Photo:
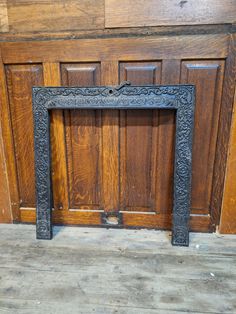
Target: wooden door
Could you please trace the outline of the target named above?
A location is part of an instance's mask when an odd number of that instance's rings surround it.
[[[8,170],[10,174],[11,199],[14,206],[14,221],[35,222],[34,160],[31,88],[36,85],[55,86],[80,86],[115,85],[127,79],[134,85],[145,85],[191,83],[195,84],[197,89],[193,153],[193,183],[191,213],[191,230],[211,231],[212,196],[214,164],[216,156],[216,142],[219,122],[225,65],[227,56],[228,38],[224,35],[205,35],[203,36],[184,36],[175,41],[171,38],[107,39],[67,41],[16,43],[5,43],[1,44],[4,77],[2,79],[7,94],[1,98],[3,105],[3,111],[9,122],[5,131],[5,144],[12,153],[8,161]],[[121,212],[124,226],[171,229],[171,221],[175,127],[175,113],[167,110],[71,110],[52,112],[51,119],[52,172],[54,209],[53,214],[54,224],[101,225],[102,212]]]

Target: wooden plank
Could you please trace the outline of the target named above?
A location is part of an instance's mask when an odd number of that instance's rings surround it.
[[[64,121],[63,110],[56,110],[51,112],[51,142],[52,177],[53,198],[54,204],[54,209],[65,209],[63,210],[69,209],[67,172],[66,153],[65,140]],[[61,86],[60,75],[60,68],[59,63],[43,63],[44,86]]]
[[[92,0],[88,1],[84,0],[77,1],[73,0],[66,1],[60,0],[55,1],[49,0],[38,1],[22,0],[7,0],[8,10],[9,27],[11,32],[23,32],[32,31],[36,32],[43,31],[58,31],[72,29],[76,29],[80,30],[85,29],[100,29],[104,27],[104,5],[103,0]]]
[[[8,32],[9,30],[8,14],[7,1],[8,0],[0,0],[0,32]]]
[[[158,167],[157,190],[157,206],[158,212],[171,212],[173,207],[173,185],[174,163],[175,137],[175,112],[167,110],[162,110],[162,113],[159,114],[158,123],[159,121],[158,134],[159,132],[158,141],[158,147],[162,148],[158,150]],[[180,76],[180,60],[170,60],[163,60],[162,65],[161,84],[179,84]]]
[[[61,39],[65,40],[72,39],[83,39],[121,37],[134,37],[159,36],[165,36],[170,35],[175,36],[180,35],[213,34],[229,34],[235,31],[235,25],[227,24],[218,24],[212,25],[191,25],[187,27],[185,26],[165,26],[143,27],[121,28],[106,29],[90,30],[80,30],[56,31],[45,32],[47,31],[33,32],[29,31],[25,32],[15,33],[2,33],[0,38],[0,42],[14,41],[47,40],[57,40]]]
[[[103,158],[102,171],[103,193],[103,203],[104,211],[111,211],[111,212],[119,210],[119,110],[104,110],[102,113],[102,133]],[[101,61],[101,85],[118,85],[118,61]]]
[[[135,3],[133,1],[121,0],[119,2],[115,0],[105,0],[105,28],[124,27],[153,26],[162,25],[181,25],[204,24],[231,23],[235,22],[236,12],[236,0],[226,0],[223,2],[220,0],[202,0],[194,1],[164,0],[136,0]]]
[[[131,213],[123,212],[124,226],[128,228],[133,228],[162,229],[166,230],[171,228],[171,214],[165,213],[156,214],[150,213],[151,214],[143,213]],[[101,211],[89,210],[88,211],[82,210],[73,210],[67,211],[62,210],[58,211],[53,211],[53,223],[57,225],[92,225],[101,226]],[[194,232],[209,232],[210,224],[210,215],[192,215],[190,218],[190,230]],[[30,209],[31,208],[21,208],[20,213],[20,218],[22,223],[35,223],[36,219],[36,213],[34,208]]]
[[[232,111],[234,98],[235,85],[236,69],[236,34],[231,35],[229,50],[229,54],[226,60],[225,77],[224,81],[222,99],[218,133],[217,139],[216,156],[214,167],[212,194],[211,204],[210,204],[212,220],[212,225],[215,226],[219,225],[221,207],[222,205],[222,200],[224,185],[225,171],[228,148],[232,115]]]
[[[1,123],[0,126],[0,174],[1,172],[0,181],[0,223],[8,223],[12,222],[12,214],[10,198],[9,186],[8,177],[6,170],[6,164],[4,150],[2,138],[2,134]]]
[[[15,160],[15,156],[13,140],[12,135],[12,128],[10,118],[10,113],[8,99],[6,84],[5,70],[2,61],[0,52],[0,111],[2,134],[4,151],[5,155],[6,169],[8,177],[9,189],[11,205],[11,211],[12,219],[18,222],[19,218],[19,197],[17,183],[16,167]]]
[[[21,314],[41,313],[45,311],[49,313],[102,313],[106,314],[117,313],[123,314],[128,313],[199,313],[203,314],[222,313],[235,313],[236,271],[235,265],[236,251],[236,245],[235,236],[227,236],[221,237],[215,234],[196,234],[190,235],[190,248],[175,248],[171,247],[168,233],[164,232],[148,230],[111,230],[92,228],[55,228],[56,237],[51,241],[39,241],[35,239],[35,227],[18,225],[6,226],[0,225],[0,243],[1,259],[0,274],[1,278],[0,295],[0,311],[14,311]],[[106,295],[105,302],[103,296]]]
[[[220,225],[219,229],[220,233],[236,233],[236,218],[235,220],[236,214],[236,92],[235,90],[234,105],[234,111],[232,119],[231,134],[229,144],[229,149],[228,154],[226,174],[225,181],[223,198],[221,216],[220,221]]]
[[[19,42],[7,42],[1,43],[3,59],[4,63],[17,63],[40,62],[55,62],[55,60],[63,62],[96,62],[100,60],[106,61],[111,60],[129,61],[167,59],[176,59],[185,58],[189,59],[206,58],[225,58],[228,54],[228,41],[229,35],[223,34],[214,34],[212,35],[188,35],[169,37],[165,36],[155,37],[125,38],[91,39],[71,40],[59,41],[47,41],[41,42],[37,41]]]
[[[90,226],[96,225],[100,225],[101,221],[101,213],[98,211],[91,210],[86,211],[80,210],[82,211],[76,210],[57,210],[53,211],[53,224],[66,225],[92,225]],[[36,219],[36,213],[35,209],[23,209],[21,208],[20,212],[21,222],[26,223],[35,223]]]

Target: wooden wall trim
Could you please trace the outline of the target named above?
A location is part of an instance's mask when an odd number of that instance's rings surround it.
[[[0,122],[2,129],[3,145],[5,154],[6,166],[8,176],[9,184],[9,196],[11,201],[11,205],[12,217],[13,221],[19,221],[19,199],[16,170],[15,155],[14,149],[12,132],[12,128],[10,120],[10,115],[6,83],[5,72],[1,54],[0,50],[0,115],[1,119]]]
[[[0,174],[1,172],[0,181],[0,223],[8,223],[12,222],[12,213],[11,206],[9,189],[8,178],[6,167],[5,157],[3,145],[1,123],[0,126]]]
[[[114,28],[112,29],[83,30],[63,31],[35,32],[29,31],[30,32],[10,33],[1,33],[0,42],[4,42],[8,41],[12,42],[21,41],[38,41],[78,39],[88,39],[111,38],[117,37],[121,38],[128,37],[136,37],[159,36],[170,36],[193,35],[220,34],[228,34],[236,32],[236,24],[216,24],[214,25],[196,25],[185,27],[187,26],[165,26],[143,27]]]
[[[211,204],[211,211],[212,223],[213,227],[218,225],[220,220],[220,215],[222,203],[224,184],[226,163],[228,148],[230,133],[231,124],[232,112],[234,97],[235,84],[236,70],[236,34],[230,36],[229,54],[226,60],[225,78],[224,83],[223,89],[221,110],[219,124],[217,143],[215,165],[214,164],[213,184],[213,188]]]
[[[228,154],[227,165],[225,180],[223,199],[219,231],[222,233],[236,233],[236,218],[235,220],[236,214],[236,92],[235,90],[234,103],[234,110],[232,118],[232,123]]]
[[[156,37],[134,38],[131,41],[129,38],[87,39],[58,41],[30,42],[8,42],[0,43],[2,50],[2,55],[4,63],[33,63],[61,61],[63,62],[94,61],[100,60],[105,61],[112,58],[114,60],[127,61],[148,59],[178,59],[183,58],[187,59],[208,58],[225,58],[228,54],[228,34],[214,35],[191,35],[171,37]],[[96,47],[96,49],[91,49],[91,47]]]
[[[101,226],[101,212],[97,211],[74,212],[61,210],[53,212],[53,224],[58,225],[64,225],[95,226]],[[145,215],[141,213],[134,214],[136,215],[135,224],[130,213],[123,212],[124,226],[132,228],[149,228],[153,229],[153,228],[166,230],[171,228],[171,214]],[[209,232],[210,220],[210,215],[190,215],[190,231],[195,232]],[[36,212],[34,208],[21,209],[21,221],[25,223],[31,223],[35,224],[36,220]],[[136,227],[138,223],[139,227]],[[156,217],[156,219],[152,219]]]

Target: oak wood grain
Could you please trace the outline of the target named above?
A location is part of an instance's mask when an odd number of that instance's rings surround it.
[[[1,51],[0,53],[0,112],[2,133],[4,152],[6,168],[7,173],[8,177],[9,189],[9,195],[11,207],[11,215],[13,220],[18,221],[19,219],[19,199],[17,178],[16,169],[16,165],[14,147],[12,129],[10,113],[7,90],[5,71],[4,65],[1,56]],[[7,216],[8,220],[9,213],[5,212]]]
[[[235,220],[236,214],[236,92],[235,90],[234,103],[234,110],[232,118],[232,123],[228,154],[227,159],[225,184],[224,185],[224,190],[222,204],[222,208],[220,220],[220,224],[219,229],[220,233],[236,233],[236,218]]]
[[[219,126],[217,138],[216,157],[215,161],[213,177],[213,188],[211,202],[211,213],[213,227],[219,224],[221,208],[222,204],[222,200],[224,185],[224,178],[225,171],[228,148],[229,139],[230,133],[231,121],[235,87],[236,67],[236,34],[230,36],[229,54],[226,60],[225,76],[223,88],[222,100],[219,123]]]
[[[157,179],[157,193],[160,197],[157,197],[157,208],[159,212],[171,212],[173,204],[173,185],[174,163],[175,137],[175,112],[167,110],[162,110],[159,115],[159,122],[158,131],[159,135],[158,140],[158,159],[159,163]],[[163,60],[162,65],[161,84],[179,84],[180,76],[180,60],[176,59],[177,60],[168,59],[170,60]]]
[[[65,138],[64,121],[63,110],[56,110],[51,112],[50,119],[51,152],[52,168],[52,179],[53,199],[53,203],[54,209],[69,209],[67,173],[66,156]],[[61,82],[60,77],[60,67],[59,63],[43,63],[44,86],[60,86]]]
[[[84,0],[77,1],[73,0],[66,1],[60,0],[55,1],[49,0],[38,1],[22,0],[8,0],[7,3],[8,10],[9,30],[12,32],[18,32],[33,31],[37,32],[42,31],[62,30],[85,29],[100,29],[104,27],[104,4],[103,0],[92,0],[88,1]]]
[[[159,129],[158,116],[160,113],[156,110],[123,110],[121,113],[120,148],[121,190],[121,202],[123,210],[140,211],[157,211],[156,204],[157,198],[162,197],[156,192],[157,169],[160,165],[157,159],[158,133]],[[153,85],[160,84],[161,78],[161,61],[154,62],[124,62],[120,63],[120,81],[125,80],[129,81],[134,85]]]
[[[38,41],[16,42],[1,42],[2,52],[3,63],[52,62],[58,61],[65,62],[92,62],[111,60],[128,61],[168,59],[178,59],[223,58],[228,55],[228,44],[229,34],[211,34],[207,35],[200,35],[166,36],[155,36],[135,38],[116,38],[90,39],[55,41]]]
[[[161,213],[157,215],[154,213],[145,214],[139,213],[131,214],[127,212],[123,212],[124,223],[124,227],[131,228],[147,228],[154,229],[171,230],[171,214]],[[67,211],[61,210],[53,212],[53,223],[57,225],[80,225],[101,226],[101,212],[92,210],[90,211]],[[196,232],[209,232],[211,223],[209,215],[194,215],[190,217],[190,230]],[[36,214],[35,209],[29,209],[31,208],[24,209],[22,208],[20,212],[21,218],[21,222],[27,223],[31,223],[35,224],[36,218]]]
[[[12,127],[16,163],[18,187],[19,193],[19,202],[20,206],[27,206],[31,207],[35,205],[35,188],[34,165],[33,117],[32,108],[32,91],[31,93],[32,86],[43,86],[43,72],[42,65],[38,64],[23,64],[19,65],[7,65],[6,70],[7,84]]]
[[[119,210],[119,110],[105,110],[102,114],[102,134],[103,156],[103,162],[102,166],[103,172],[103,201],[104,211],[107,212],[111,211],[112,212]],[[118,61],[111,61],[101,61],[101,74],[102,72],[101,83],[103,85],[118,85]]]
[[[236,10],[236,0],[226,0],[223,2],[219,0],[198,0],[197,2],[189,0],[185,1],[173,0],[136,0],[135,2],[131,1],[121,0],[119,2],[115,0],[105,0],[105,27],[131,27],[144,26],[167,25],[177,25],[206,24],[227,23],[231,23],[235,22]]]
[[[200,198],[194,197],[202,207],[192,209],[195,215],[192,224],[194,230],[210,230],[208,208],[209,195],[214,193],[210,188],[212,177],[212,164],[215,157],[215,133],[218,127],[219,107],[223,74],[224,59],[228,54],[228,35],[224,34],[211,35],[157,36],[134,38],[114,38],[35,42],[0,43],[5,69],[12,68],[15,75],[19,69],[26,70],[28,79],[20,79],[12,85],[22,94],[10,101],[10,108],[19,107],[18,113],[21,117],[29,103],[29,94],[34,75],[41,77],[42,67],[49,82],[66,85],[116,85],[122,78],[120,68],[128,65],[129,78],[134,82],[172,84],[195,81],[201,96],[198,100],[200,111],[197,115],[197,137],[206,137],[206,144],[199,140],[195,150],[197,154],[205,156],[206,164],[202,161],[200,169],[204,178],[200,180],[195,167],[198,178],[196,190]],[[142,134],[143,142],[138,145],[144,148],[144,155],[132,152],[132,146],[136,139],[140,132],[134,129],[141,120],[133,112],[128,113],[130,123],[123,122],[122,113],[105,111],[99,117],[93,112],[91,116],[73,113],[65,123],[66,133],[66,161],[67,169],[60,169],[58,174],[68,171],[69,195],[70,206],[68,211],[60,204],[54,212],[57,219],[65,224],[67,220],[76,225],[80,219],[81,212],[89,214],[84,222],[101,223],[99,210],[121,210],[125,212],[127,226],[138,226],[143,216],[148,215],[144,220],[146,226],[169,228],[171,222],[172,194],[171,187],[173,171],[173,157],[175,125],[174,114],[162,112],[153,119],[149,113],[143,113],[147,130]],[[125,182],[122,168],[126,163],[124,151],[125,141],[121,139],[127,136],[130,138],[127,150],[129,157],[129,182]],[[128,207],[129,210],[138,209],[139,213],[124,210],[123,193],[125,184],[131,191],[126,197],[132,205],[145,203],[143,207],[135,206]],[[3,83],[3,94],[0,98],[5,97],[4,109],[7,113],[7,93],[11,96],[12,84],[8,84],[8,91]],[[22,221],[27,221],[27,209],[31,208],[30,203],[21,203]],[[14,136],[24,127],[23,123],[13,129]],[[148,211],[155,209],[157,216],[150,219]],[[56,154],[53,158],[61,158],[59,145],[55,150]],[[122,133],[126,124],[130,130],[126,135]],[[145,186],[145,192],[139,198],[138,194],[142,194],[141,183]],[[16,210],[20,207],[20,196],[16,202]],[[34,73],[33,68],[40,68],[39,75]],[[14,115],[6,115],[12,124]],[[233,73],[228,65],[226,76]],[[137,154],[139,168],[133,161]],[[218,171],[218,177],[224,177],[224,172]],[[28,81],[29,88],[20,87]],[[14,186],[13,178],[10,178],[10,187]],[[13,159],[11,167],[18,166]],[[32,176],[31,166],[26,170]],[[4,82],[4,69],[0,81]],[[64,137],[59,136],[61,145]],[[88,151],[84,155],[80,153],[84,150]],[[201,180],[206,189],[201,188]],[[90,166],[83,167],[86,161]],[[135,185],[134,192],[130,189]],[[207,112],[210,118],[206,120]],[[18,182],[15,189],[19,188]],[[144,173],[142,177],[140,169]],[[7,154],[11,155],[10,149]],[[9,138],[13,139],[10,133]]]
[[[196,60],[192,61],[183,61],[181,67],[181,83],[188,83],[195,84],[196,88],[195,122],[194,126],[193,149],[192,178],[192,205],[191,205],[193,213],[197,213],[208,214],[210,209],[210,204],[213,179],[213,171],[215,156],[219,116],[222,92],[224,69],[224,61],[218,60],[211,61],[211,60]]]
[[[8,12],[7,4],[7,0],[0,0],[0,32],[8,32],[9,30]]]
[[[9,188],[8,176],[7,172],[6,165],[4,150],[2,136],[2,132],[1,123],[0,126],[0,175],[1,173],[0,180],[0,223],[8,223],[12,222],[12,213]]]
[[[130,37],[135,38],[135,37],[158,36],[170,36],[210,34],[229,34],[235,32],[236,26],[235,24],[216,24],[212,25],[208,25],[190,25],[187,27],[182,25],[178,26],[167,26],[137,27],[115,28],[106,29],[86,30],[79,30],[57,31],[58,30],[50,31],[46,31],[34,32],[30,31],[17,33],[1,33],[0,42],[13,41],[23,41],[50,40],[86,39],[110,38],[115,37]]]
[[[75,209],[99,209],[102,205],[102,184],[101,180],[102,174],[102,144],[101,115],[101,111],[97,110],[84,110],[65,110],[66,145],[67,149],[67,159],[69,186],[69,190],[70,208]],[[100,63],[61,63],[61,80],[63,86],[93,86],[100,85],[101,79],[101,75]]]

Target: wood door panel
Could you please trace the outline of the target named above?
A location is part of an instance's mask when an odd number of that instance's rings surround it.
[[[210,230],[210,214],[214,213],[215,206],[209,214],[210,198],[214,199],[218,193],[212,192],[212,170],[216,153],[215,147],[218,124],[224,66],[224,60],[228,58],[228,69],[225,73],[227,77],[224,95],[232,94],[232,88],[228,94],[227,84],[233,85],[231,66],[234,61],[228,57],[228,34],[205,34],[205,35],[157,36],[134,38],[109,38],[56,41],[6,42],[1,43],[2,58],[5,65],[10,112],[6,96],[3,102],[7,119],[11,122],[12,128],[4,138],[5,146],[10,147],[8,136],[14,143],[14,148],[6,150],[8,155],[17,156],[13,167],[7,166],[9,173],[13,173],[17,183],[11,183],[11,190],[19,191],[20,197],[14,191],[14,206],[21,209],[19,215],[22,221],[32,222],[35,217],[33,211],[35,204],[34,196],[33,129],[31,106],[31,85],[57,85],[72,86],[115,85],[124,80],[129,80],[136,85],[192,83],[197,84],[197,102],[194,137],[192,211],[191,230]],[[55,222],[67,224],[101,224],[100,210],[109,211],[122,211],[124,226],[130,226],[158,228],[169,228],[171,224],[175,129],[175,114],[171,111],[134,111],[103,111],[81,110],[72,112],[67,111],[54,116],[51,122],[53,133],[52,140],[53,178],[55,209],[53,214]],[[224,171],[220,168],[219,176],[222,180]],[[225,96],[228,104],[232,96]],[[1,84],[5,89],[5,79]],[[229,103],[224,112],[229,111]],[[224,144],[221,151],[226,151]]]
[[[221,98],[224,70],[224,61],[219,60],[209,61],[200,60],[198,61],[186,61],[182,62],[181,83],[191,83],[196,85],[196,96],[195,119],[195,123],[193,145],[192,188],[192,211],[199,213],[208,213],[210,204],[213,170],[216,146],[216,139],[217,135],[219,114]]]
[[[101,146],[102,142],[101,123],[101,112],[98,110],[67,110],[65,114],[66,142],[68,166],[69,190],[70,208],[97,209],[101,207]],[[89,86],[100,85],[100,63],[79,63],[75,64],[61,64],[61,70],[62,86]]]
[[[156,163],[157,151],[158,110],[127,110],[121,111],[120,118],[120,166],[121,186],[120,201],[122,210],[141,211],[156,211],[156,187],[157,167]],[[155,62],[127,62],[120,63],[120,81],[126,80],[130,81],[133,85],[151,85],[160,83],[161,71],[161,61]]]
[[[21,65],[8,65],[5,67],[6,73],[8,93],[12,127],[13,134],[16,163],[18,186],[21,207],[35,207],[35,188],[34,165],[34,153],[33,130],[32,97],[31,99],[32,91],[32,86],[43,86],[43,72],[42,65],[38,64],[23,64]]]

